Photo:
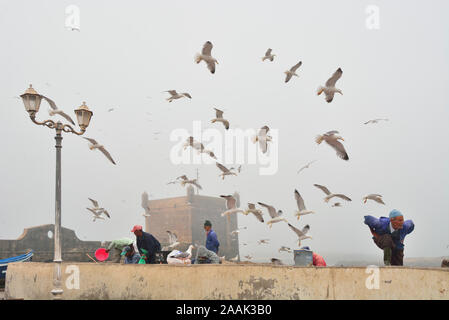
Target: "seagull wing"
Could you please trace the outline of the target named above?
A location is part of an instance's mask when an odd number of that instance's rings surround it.
[[[290,74],[286,74],[285,83],[287,83],[292,77],[292,75]]]
[[[351,199],[343,194],[334,194],[334,197],[338,197],[347,201],[352,201]]]
[[[111,161],[114,165],[116,164],[114,160],[112,158],[110,154],[104,147],[100,147],[99,150]]]
[[[185,175],[175,178],[178,180],[179,179],[185,180],[188,180],[187,176]]]
[[[261,222],[264,223],[264,221],[262,213],[256,212],[252,212],[257,219]]]
[[[96,140],[91,138],[83,137],[83,138],[87,140],[94,145],[97,145],[98,144]]]
[[[94,207],[98,208],[99,206],[97,201],[93,199],[89,198],[88,199],[93,203]]]
[[[337,155],[344,160],[348,160],[349,158],[349,157],[342,143],[335,139],[328,139],[325,141],[337,151]]]
[[[236,199],[231,195],[221,195],[219,196],[226,199],[226,206],[228,210],[235,209],[236,207]]]
[[[183,95],[191,99],[192,98],[190,94],[188,93],[183,93]]]
[[[302,65],[302,61],[299,62],[295,65],[292,67],[291,67],[290,71],[293,72],[294,72]]]
[[[266,51],[265,56],[265,57],[269,57],[271,55],[272,49],[270,48]]]
[[[223,118],[223,113],[224,113],[223,111],[216,108],[214,108],[216,111],[216,117],[217,119],[222,118]]]
[[[207,62],[207,66],[211,73],[214,74],[215,72],[215,62],[213,61],[209,61],[211,62]]]
[[[71,117],[64,112],[63,111],[59,111],[59,115],[61,115],[63,117],[72,124],[75,125],[75,124]]]
[[[207,41],[203,46],[202,50],[202,54],[204,55],[211,56],[211,51],[213,47],[213,44],[209,41]]]
[[[260,202],[258,202],[258,204],[268,209],[269,214],[273,219],[279,216],[274,207]]]
[[[321,185],[315,184],[314,185],[314,186],[322,190],[326,195],[330,195],[331,193],[328,189],[327,187]]]
[[[196,186],[198,189],[202,190],[202,187],[197,183],[196,179],[194,180],[193,180],[192,184]]]
[[[302,211],[306,209],[305,204],[303,199],[297,190],[295,188],[295,192],[294,193],[297,204],[298,207],[300,211]]]
[[[141,197],[141,205],[145,210],[145,214],[149,214],[150,208],[148,203],[149,201],[149,197],[147,192],[144,192]]]
[[[105,210],[103,210],[103,212],[101,213],[104,213],[109,219],[110,217],[109,213]]]
[[[249,209],[253,210],[257,207],[254,206],[256,205],[252,203],[248,203],[248,207]]]
[[[42,95],[41,96],[42,98],[47,101],[47,102],[50,106],[52,109],[57,110],[58,110],[58,109],[54,101],[50,99],[49,98]]]
[[[216,165],[222,172],[226,173],[229,172],[229,169],[224,166],[221,164],[217,162],[216,161]]]
[[[168,90],[165,92],[167,92],[171,95],[173,96],[177,95],[177,91],[175,90]]]
[[[342,76],[342,72],[341,68],[338,68],[334,73],[331,78],[329,78],[325,84],[326,87],[334,87],[338,79]]]

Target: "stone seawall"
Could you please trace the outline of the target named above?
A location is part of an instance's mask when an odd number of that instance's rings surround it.
[[[63,299],[199,299],[383,299],[449,299],[449,270],[445,268],[437,269],[427,269],[399,267],[382,267],[372,270],[362,267],[343,268],[337,267],[328,267],[324,268],[242,264],[177,266],[171,265],[126,265],[98,263],[62,263]],[[54,265],[50,263],[29,263],[13,263],[8,267],[5,292],[5,299],[51,299],[51,294]]]

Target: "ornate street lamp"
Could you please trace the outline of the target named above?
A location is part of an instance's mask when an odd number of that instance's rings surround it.
[[[31,86],[21,95],[25,108],[34,124],[46,126],[57,131],[55,136],[56,144],[56,177],[55,200],[55,225],[54,238],[55,242],[54,249],[54,259],[55,265],[53,285],[54,287],[51,292],[53,295],[54,299],[61,299],[62,294],[63,292],[61,280],[61,266],[62,260],[61,231],[61,159],[62,137],[62,132],[71,133],[78,135],[83,135],[89,124],[93,113],[88,108],[85,102],[77,109],[74,111],[77,117],[77,121],[82,131],[78,132],[68,124],[64,124],[59,121],[55,122],[51,120],[46,120],[42,122],[37,121],[35,118],[40,106],[42,99],[48,100],[49,99],[37,93]]]

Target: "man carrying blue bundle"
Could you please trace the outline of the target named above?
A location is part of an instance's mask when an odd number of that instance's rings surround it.
[[[414,224],[412,220],[408,220],[404,221],[404,217],[400,211],[394,209],[389,213],[389,218],[385,217],[376,218],[368,215],[364,217],[364,223],[369,227],[376,245],[384,251],[384,261],[385,265],[403,266],[403,262],[404,240],[406,236],[414,230]]]

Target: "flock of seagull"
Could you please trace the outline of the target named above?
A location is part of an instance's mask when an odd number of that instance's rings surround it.
[[[262,210],[257,208],[254,203],[248,203],[247,209],[241,209],[239,201],[235,195],[220,195],[226,202],[226,211],[222,213],[222,217],[240,213],[246,216],[251,213],[260,223],[265,223],[271,228],[274,223],[285,222],[298,238],[298,247],[304,239],[313,239],[308,233],[311,227],[307,224],[301,229],[295,227],[284,216],[282,210],[278,210],[273,206],[260,202],[256,202],[262,207],[266,209],[270,217],[266,222],[264,218]],[[323,141],[336,151],[337,156],[346,161],[350,158],[342,143],[343,139],[335,129],[317,136],[315,141],[319,146]],[[326,103],[332,102],[336,93],[343,95],[342,91],[336,87],[337,81],[341,78],[343,73],[342,69],[338,68],[323,86],[318,86],[317,95],[324,93]],[[201,53],[197,53],[194,60],[198,64],[203,61],[211,73],[215,73],[218,62],[212,55],[213,44],[208,40],[203,46]],[[263,153],[268,152],[269,142],[272,142],[272,137],[268,135],[270,128],[265,124],[252,139],[253,143],[259,143],[259,150]],[[202,143],[189,136],[184,144],[184,150],[190,147],[199,154],[204,153],[216,160],[217,158],[212,150],[206,149]],[[298,210],[294,214],[299,221],[301,216],[314,213],[312,210],[307,210],[303,198],[295,188],[294,195]],[[105,147],[92,138],[82,137],[89,142],[88,146],[90,150],[99,150],[111,163],[116,164],[112,157]],[[216,161],[216,166],[220,172],[219,176],[224,180],[226,176],[236,176],[241,173],[242,166],[229,168]],[[93,208],[87,208],[93,215],[93,221],[110,216],[106,209],[99,207],[98,202],[90,198]],[[328,203],[332,198],[338,198],[347,201],[352,201],[349,197],[341,193],[333,193],[325,186],[313,184],[325,193],[324,201]],[[50,116],[59,115],[74,125],[74,121],[64,111],[60,110],[52,100],[43,96],[52,108],[48,110]],[[180,184],[181,186],[192,185],[199,189],[203,189],[196,179],[189,179],[185,174],[166,184]],[[230,127],[230,120],[225,118],[222,110],[214,107],[215,113],[215,118],[211,119],[211,123],[221,123],[227,131]],[[289,82],[293,77],[298,77],[297,71],[303,65],[301,60],[285,72],[285,83]],[[175,100],[184,98],[192,99],[191,94],[186,92],[179,93],[175,90],[166,90],[171,95],[166,100],[170,103]],[[174,232],[168,231],[169,245],[164,249],[173,249],[180,244]],[[369,199],[384,205],[382,196],[378,194],[369,194],[362,199],[366,203]],[[150,211],[148,204],[148,195],[146,191],[142,196],[142,206],[145,210],[144,216],[148,216]],[[269,47],[261,61],[273,62],[276,56]],[[374,124],[380,121],[388,121],[388,119],[372,119],[363,124]],[[292,252],[291,248],[282,245],[278,252]],[[313,160],[298,170],[298,174],[317,160]],[[270,239],[260,239],[257,244],[267,244]],[[341,202],[334,202],[331,207],[341,207]],[[240,230],[233,230],[230,235],[237,235]],[[281,263],[278,259],[273,258],[272,263]],[[239,260],[238,256],[229,260],[234,261]],[[252,255],[248,255],[244,257],[252,260]],[[191,254],[191,247],[187,252]],[[114,111],[112,107],[108,112]]]

